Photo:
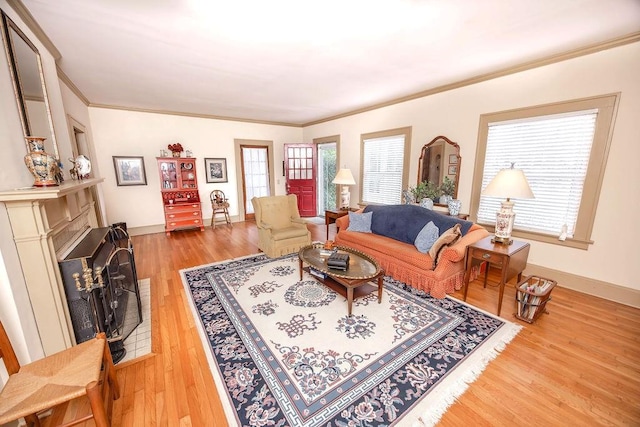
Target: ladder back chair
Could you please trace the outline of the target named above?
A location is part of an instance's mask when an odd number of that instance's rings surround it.
[[[210,197],[212,206],[212,213],[211,224],[212,228],[215,228],[217,222],[224,222],[227,224],[232,225],[229,214],[228,209],[230,205],[223,191],[219,190],[214,190],[210,193]],[[221,219],[216,219],[216,215],[221,215],[224,217]]]
[[[106,427],[110,425],[110,417],[113,400],[119,399],[119,389],[110,350],[104,333],[100,333],[95,338],[70,348],[22,366],[19,362],[3,326],[0,321],[0,356],[3,360],[9,376],[7,382],[0,392],[0,425],[24,418],[28,425],[40,426],[37,414],[85,395],[89,402],[91,413],[65,424],[65,426],[75,425],[93,418],[97,427]]]

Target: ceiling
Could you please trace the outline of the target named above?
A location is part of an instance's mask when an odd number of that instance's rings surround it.
[[[301,125],[384,103],[460,81],[592,45],[640,31],[640,0],[306,0],[21,0],[62,55],[58,66],[93,105],[192,114]]]

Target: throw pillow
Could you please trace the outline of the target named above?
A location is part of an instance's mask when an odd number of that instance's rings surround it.
[[[439,261],[440,256],[444,248],[453,244],[461,237],[460,224],[457,224],[452,227],[444,232],[436,241],[429,250],[429,254],[433,260],[432,269],[433,271],[435,269]]]
[[[439,234],[439,230],[437,226],[431,221],[424,226],[418,234],[415,240],[414,244],[418,250],[422,253],[428,253],[429,250],[438,239]]]
[[[373,213],[374,212],[362,213],[349,212],[349,225],[346,231],[354,231],[358,232],[371,233],[371,221]]]

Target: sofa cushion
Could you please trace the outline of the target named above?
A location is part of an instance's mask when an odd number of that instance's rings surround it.
[[[368,205],[363,212],[373,212],[371,227],[373,233],[392,238],[413,245],[417,236],[425,225],[431,220],[439,230],[440,234],[457,224],[460,224],[461,235],[465,235],[473,224],[472,222],[463,220],[426,209],[416,205]]]
[[[439,231],[432,220],[426,224],[418,234],[414,242],[414,244],[419,251],[423,253],[428,253],[429,250],[437,240],[439,237]]]
[[[349,212],[349,224],[348,231],[352,231],[368,233],[372,232],[371,228],[372,216],[372,212],[366,213],[361,213]]]
[[[461,238],[460,226],[461,225],[457,224],[452,227],[444,232],[436,241],[429,250],[429,254],[433,261],[431,268],[432,270],[435,269],[439,261],[440,256],[444,248],[448,246],[452,245]]]

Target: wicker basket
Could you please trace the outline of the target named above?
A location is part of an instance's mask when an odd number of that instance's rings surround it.
[[[545,308],[547,303],[551,298],[550,296],[552,289],[556,286],[557,282],[553,280],[536,276],[528,276],[517,285],[516,299],[517,307],[517,311],[515,317],[528,323],[532,323],[543,313],[548,313]]]

